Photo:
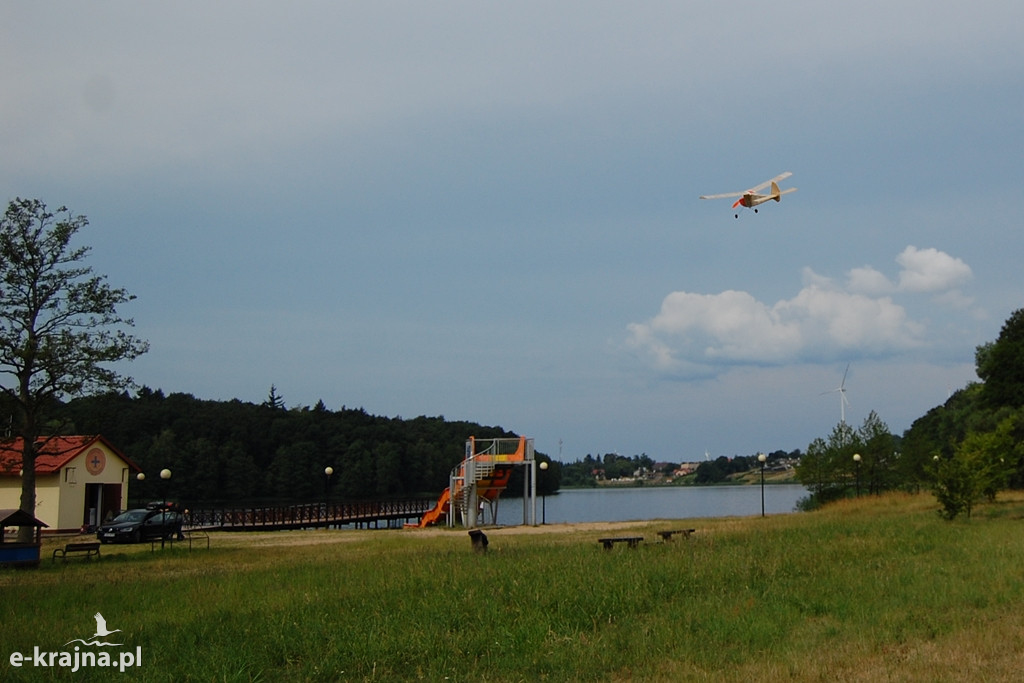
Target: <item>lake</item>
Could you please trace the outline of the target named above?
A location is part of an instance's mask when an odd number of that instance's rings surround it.
[[[738,486],[642,487],[571,489],[537,499],[537,522],[562,523],[637,521],[662,518],[674,519],[761,515],[761,487],[757,485],[736,485]],[[810,494],[804,486],[796,484],[775,484],[764,487],[764,502],[766,514],[794,513],[797,501]],[[523,503],[521,498],[502,498],[498,504],[497,524],[518,525],[523,523]]]

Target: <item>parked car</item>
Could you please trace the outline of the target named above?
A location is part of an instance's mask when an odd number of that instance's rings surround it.
[[[132,509],[121,513],[110,521],[101,524],[97,536],[101,543],[120,542],[136,543],[157,538],[171,539],[175,537],[182,538],[183,517],[173,503],[152,503],[143,509]]]

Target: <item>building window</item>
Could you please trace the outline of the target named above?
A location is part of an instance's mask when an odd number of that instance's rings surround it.
[[[64,481],[70,485],[74,485],[77,483],[76,476],[76,467],[67,467],[64,471]]]

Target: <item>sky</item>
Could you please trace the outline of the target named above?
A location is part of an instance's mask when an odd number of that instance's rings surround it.
[[[56,2],[0,5],[0,199],[37,198],[90,219],[79,237],[93,269],[138,298],[121,308],[151,351],[119,369],[143,386],[209,399],[263,402],[273,385],[287,406],[359,407],[383,416],[434,416],[494,425],[534,438],[536,450],[565,461],[611,452],[673,462],[805,448],[841,421],[839,386],[845,376],[845,420],[856,428],[874,410],[895,435],[973,380],[975,347],[996,339],[1004,321],[1022,305],[1024,236],[1019,200],[1024,156],[1024,4],[1008,0],[833,3],[559,2]],[[787,170],[796,192],[735,218],[729,200],[698,200],[700,195],[744,190]]]

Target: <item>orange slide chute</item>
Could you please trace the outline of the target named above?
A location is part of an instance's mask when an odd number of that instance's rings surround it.
[[[437,523],[441,518],[447,514],[450,507],[450,488],[445,488],[434,508],[426,512],[421,519],[419,523],[419,527],[425,527],[429,525]]]
[[[489,478],[482,478],[478,483],[478,494],[479,498],[487,500],[492,500],[498,497],[506,488],[511,477],[512,471],[512,467],[507,465],[497,465]]]

